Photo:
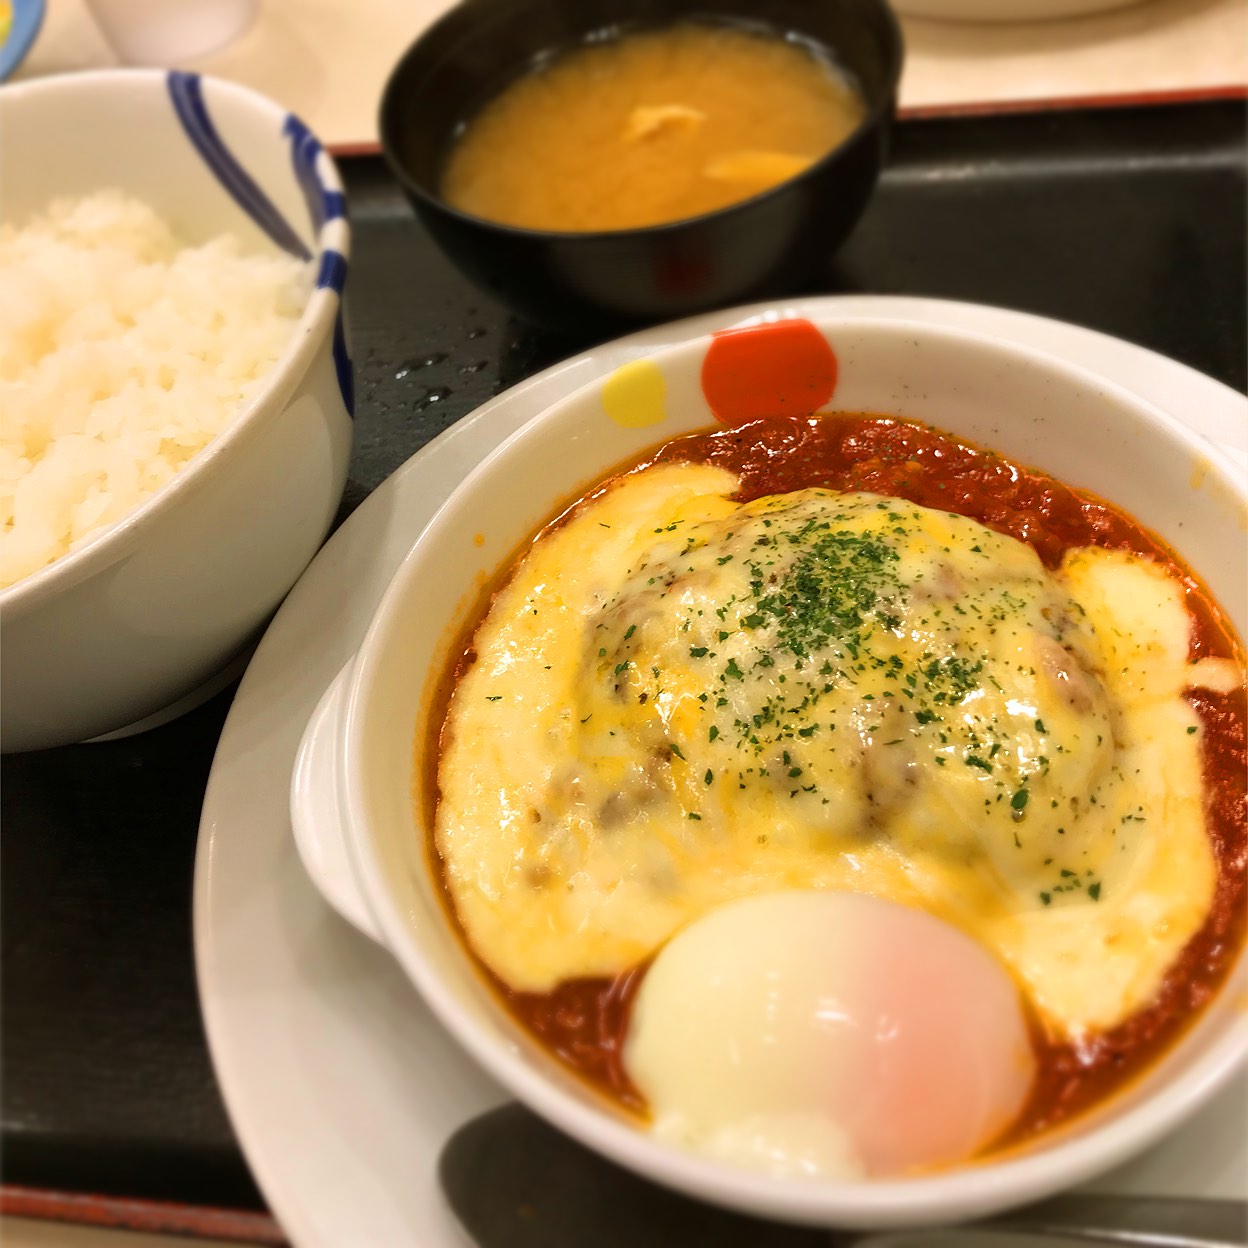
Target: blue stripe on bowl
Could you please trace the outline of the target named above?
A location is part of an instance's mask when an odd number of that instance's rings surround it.
[[[311,253],[297,234],[264,193],[223,144],[209,116],[203,100],[202,84],[199,75],[172,70],[167,77],[168,90],[174,109],[191,143],[226,191],[279,248],[303,260],[311,259]]]
[[[336,320],[333,339],[332,352],[339,387],[348,413],[354,416],[354,400],[352,367],[346,344],[342,313],[340,304]],[[318,289],[327,288],[333,290],[341,300],[347,273],[347,263],[345,257],[337,251],[326,250],[322,256],[316,283]]]
[[[346,211],[345,198],[341,192],[330,190],[324,186],[316,170],[316,162],[322,149],[321,144],[297,116],[292,114],[287,117],[282,132],[291,139],[292,163],[296,179],[303,192],[310,216],[318,232],[325,222],[343,217]]]
[[[341,253],[331,250],[326,250],[322,256],[316,283],[317,289],[330,288],[341,296],[344,288],[347,270],[347,264],[345,258]]]
[[[332,355],[338,384],[348,415],[354,418],[354,392],[352,364],[347,350],[342,312],[340,306],[336,317],[332,343]]]
[[[223,144],[207,112],[199,75],[172,70],[167,76],[168,91],[176,113],[190,142],[226,191],[278,247],[301,260],[311,260],[312,254],[291,226]],[[282,133],[291,139],[292,168],[306,203],[314,232],[318,235],[325,222],[346,216],[345,195],[325,187],[315,169],[321,144],[293,113],[284,124]],[[332,338],[332,356],[338,385],[348,414],[354,416],[354,391],[352,367],[346,344],[342,312],[339,304]],[[322,255],[316,282],[317,289],[330,289],[341,299],[348,266],[343,254],[328,249]]]
[[[342,192],[331,190],[324,185],[316,169],[317,160],[322,150],[320,143],[299,117],[289,114],[283,127],[283,134],[291,140],[291,158],[294,175],[302,191],[310,217],[318,234],[326,221],[343,218],[346,214],[346,201]],[[348,414],[354,416],[353,370],[346,343],[341,305],[337,311],[332,342],[332,356],[338,385]],[[316,285],[318,289],[333,289],[341,301],[347,273],[347,261],[341,253],[327,248],[322,254]]]

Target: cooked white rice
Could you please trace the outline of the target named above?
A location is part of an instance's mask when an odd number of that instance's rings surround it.
[[[225,235],[201,246],[182,246],[152,208],[115,190],[58,201],[22,228],[0,223],[0,587],[7,586],[61,557],[94,533],[114,523],[168,482],[219,434],[258,388],[290,340],[311,288],[310,266],[280,253],[245,254],[237,238]]]

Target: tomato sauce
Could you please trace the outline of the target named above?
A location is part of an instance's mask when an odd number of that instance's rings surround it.
[[[929,427],[877,416],[841,414],[807,419],[774,418],[680,438],[663,445],[630,470],[665,462],[704,462],[730,470],[740,477],[739,501],[806,488],[870,491],[961,514],[1032,545],[1048,568],[1057,566],[1068,549],[1093,546],[1129,551],[1164,564],[1183,585],[1191,623],[1190,658],[1225,657],[1243,661],[1242,650],[1220,608],[1172,550],[1126,514],[1093,495]],[[1156,1001],[1116,1027],[1075,1044],[1054,1039],[1033,1021],[1038,1076],[1021,1118],[993,1148],[1019,1143],[1093,1105],[1145,1070],[1176,1039],[1222,984],[1244,941],[1248,894],[1248,763],[1246,698],[1242,687],[1231,694],[1192,689],[1186,695],[1202,721],[1207,828],[1219,872],[1209,916],[1169,972]],[[622,1054],[631,1005],[645,971],[644,964],[614,978],[571,980],[547,994],[517,993],[490,975],[513,1014],[559,1058],[622,1105],[644,1113],[644,1102],[627,1077]]]

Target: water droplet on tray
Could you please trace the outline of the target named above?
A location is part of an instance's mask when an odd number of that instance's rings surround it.
[[[443,352],[433,352],[429,355],[404,362],[394,375],[395,380],[403,380],[413,372],[426,368],[433,367],[447,360],[449,356]]]
[[[443,401],[451,395],[452,391],[447,387],[436,387],[427,390],[415,403],[415,411],[424,411],[434,405]]]

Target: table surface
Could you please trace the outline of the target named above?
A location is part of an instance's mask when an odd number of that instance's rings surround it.
[[[1147,0],[1112,12],[1066,20],[1039,22],[947,22],[901,18],[908,56],[900,87],[901,108],[915,110],[1110,97],[1134,97],[1243,89],[1248,82],[1248,0]],[[450,6],[454,0],[259,0],[258,17],[232,44],[184,65],[251,85],[300,115],[326,144],[337,148],[367,146],[376,143],[376,119],[382,86],[400,50]],[[119,63],[83,0],[48,0],[48,18],[17,78]]]
[[[246,1209],[262,1207],[221,1105],[201,1031],[192,960],[189,898],[200,802],[230,691],[177,722],[129,740],[3,758],[0,768],[0,984],[3,1031],[0,1133],[5,1179],[9,1184]],[[1166,353],[1243,391],[1246,387],[1245,118],[1241,104],[1218,103],[906,122],[896,130],[893,159],[859,228],[836,257],[811,256],[810,291],[929,294],[999,304],[1085,324]],[[523,326],[457,275],[412,216],[379,160],[356,157],[342,162],[356,230],[348,298],[357,376],[357,427],[344,515],[424,443],[499,390],[587,344]]]

